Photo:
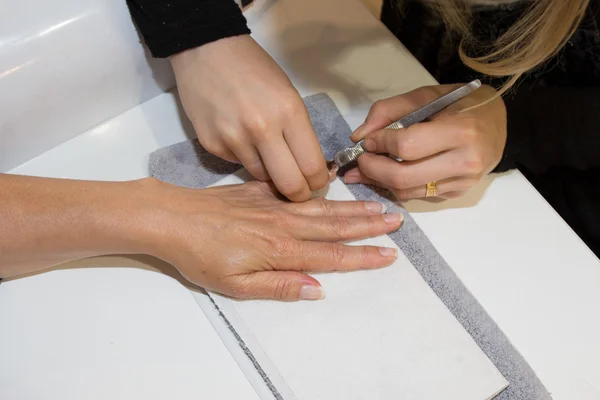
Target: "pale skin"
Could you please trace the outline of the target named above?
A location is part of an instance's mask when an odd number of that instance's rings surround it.
[[[293,201],[309,200],[311,191],[326,186],[326,164],[300,97],[283,71],[249,35],[223,39],[171,57],[185,111],[194,124],[200,142],[214,154],[228,160],[241,163],[259,180],[272,180],[280,192]],[[463,195],[499,163],[506,141],[506,112],[501,97],[486,105],[464,113],[457,113],[495,94],[493,87],[485,86],[437,115],[431,121],[418,124],[400,132],[382,130],[385,126],[453,89],[454,85],[440,85],[415,90],[405,94],[376,102],[363,125],[355,131],[351,137],[355,142],[365,138],[368,150],[375,153],[391,153],[407,161],[400,164],[382,155],[366,154],[359,158],[358,168],[347,172],[344,179],[346,183],[367,183],[389,188],[401,200],[424,197],[427,182],[438,181],[438,197],[451,198]]]
[[[149,179],[127,182],[93,182],[0,175],[0,222],[0,278],[16,277],[80,258],[100,255],[142,253],[158,257],[174,265],[189,282],[233,297],[287,300],[317,300],[325,295],[319,283],[306,272],[380,268],[391,264],[397,256],[396,249],[344,245],[338,242],[386,234],[401,227],[402,215],[382,214],[381,204],[360,202],[331,202],[310,197],[329,183],[331,177],[302,100],[285,73],[249,35],[223,39],[171,57],[183,105],[205,149],[222,158],[243,164],[258,181],[240,185],[199,190],[184,189]],[[365,122],[350,136],[355,142],[364,139],[368,152],[359,158],[358,167],[346,172],[344,182],[371,184],[388,188],[400,200],[423,197],[427,182],[438,181],[438,197],[451,198],[463,195],[499,163],[506,141],[506,111],[501,98],[467,112],[459,112],[494,95],[494,89],[486,86],[427,121],[401,131],[384,130],[385,126],[456,87],[448,85],[422,88],[374,103]],[[405,160],[401,164],[382,154],[392,154]],[[277,191],[291,201],[279,199]]]
[[[317,198],[300,204],[282,200],[270,183],[256,182],[198,190],[177,187],[151,178],[125,182],[105,182],[41,178],[0,174],[0,222],[0,278],[12,278],[38,271],[69,261],[88,257],[112,254],[147,254],[164,260],[176,267],[185,278],[196,285],[237,298],[260,298],[290,301],[299,300],[318,300],[325,296],[319,282],[307,272],[345,271],[386,267],[396,259],[398,250],[369,246],[350,246],[339,242],[382,235],[398,229],[403,221],[400,214],[385,214],[381,204],[374,202],[335,202]]]

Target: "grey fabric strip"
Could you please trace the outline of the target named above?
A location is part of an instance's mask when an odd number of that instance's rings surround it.
[[[405,223],[399,231],[392,233],[390,237],[404,253],[432,289],[448,308],[487,356],[510,383],[509,387],[497,396],[494,400],[551,400],[551,396],[531,368],[488,314],[467,289],[433,246],[423,232],[407,212],[391,199],[389,192],[363,185],[350,185],[349,189],[358,200],[378,200],[388,206],[388,212],[402,212],[405,216]],[[150,157],[149,167],[151,176],[170,183],[191,188],[200,188],[208,186],[237,171],[240,167],[219,159],[206,152],[196,140],[177,144],[155,151]],[[305,99],[311,120],[327,159],[331,159],[335,152],[352,144],[349,138],[351,130],[333,102],[326,94],[316,94]]]

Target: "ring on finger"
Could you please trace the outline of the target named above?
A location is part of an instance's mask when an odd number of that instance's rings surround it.
[[[426,184],[426,192],[425,197],[435,197],[437,194],[437,181],[433,181]]]

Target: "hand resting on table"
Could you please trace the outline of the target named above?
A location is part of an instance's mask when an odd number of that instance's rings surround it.
[[[0,222],[0,278],[16,277],[76,259],[109,254],[148,254],[162,259],[175,266],[186,279],[204,288],[239,298],[265,298],[283,300],[316,300],[324,297],[319,282],[303,272],[344,271],[384,267],[392,263],[397,255],[396,249],[346,245],[338,242],[381,235],[398,229],[403,221],[400,214],[385,214],[381,203],[360,201],[340,202],[317,198],[301,203],[292,203],[280,198],[272,184],[256,182],[197,190],[178,187],[150,178],[126,182],[104,182],[41,178],[0,174]]]

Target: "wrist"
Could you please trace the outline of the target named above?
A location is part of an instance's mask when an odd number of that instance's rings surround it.
[[[200,46],[190,48],[172,55],[168,58],[176,75],[181,71],[185,70],[188,66],[197,64],[204,65],[212,61],[219,57],[225,56],[229,57],[234,56],[238,52],[240,46],[245,47],[256,43],[249,34],[239,34],[239,35],[223,37],[209,43],[204,44]]]
[[[143,206],[147,196],[143,181],[119,182],[106,182],[30,177],[0,174],[0,191],[6,194],[0,204],[0,219],[6,223],[0,226],[0,277],[17,276],[81,258],[111,254],[126,254],[147,252],[151,238],[146,218],[148,207]]]
[[[99,238],[99,246],[98,250],[104,254],[110,253],[115,254],[144,254],[155,255],[155,249],[163,243],[164,227],[158,222],[156,217],[160,212],[160,186],[165,185],[153,178],[145,178],[139,180],[111,183],[111,187],[106,189],[102,200],[92,207],[89,224],[93,235]]]
[[[99,228],[112,232],[112,240],[118,240],[121,245],[121,250],[130,253],[147,254],[171,262],[176,255],[174,249],[180,241],[185,241],[185,233],[182,232],[189,221],[187,216],[189,212],[180,212],[191,205],[195,209],[190,213],[198,215],[204,208],[203,196],[199,196],[200,190],[193,190],[194,197],[192,202],[188,202],[186,193],[192,189],[181,188],[158,180],[154,178],[147,178],[139,180],[124,182],[122,191],[126,193],[127,198],[122,206],[121,212],[111,214],[112,222],[100,222]]]

